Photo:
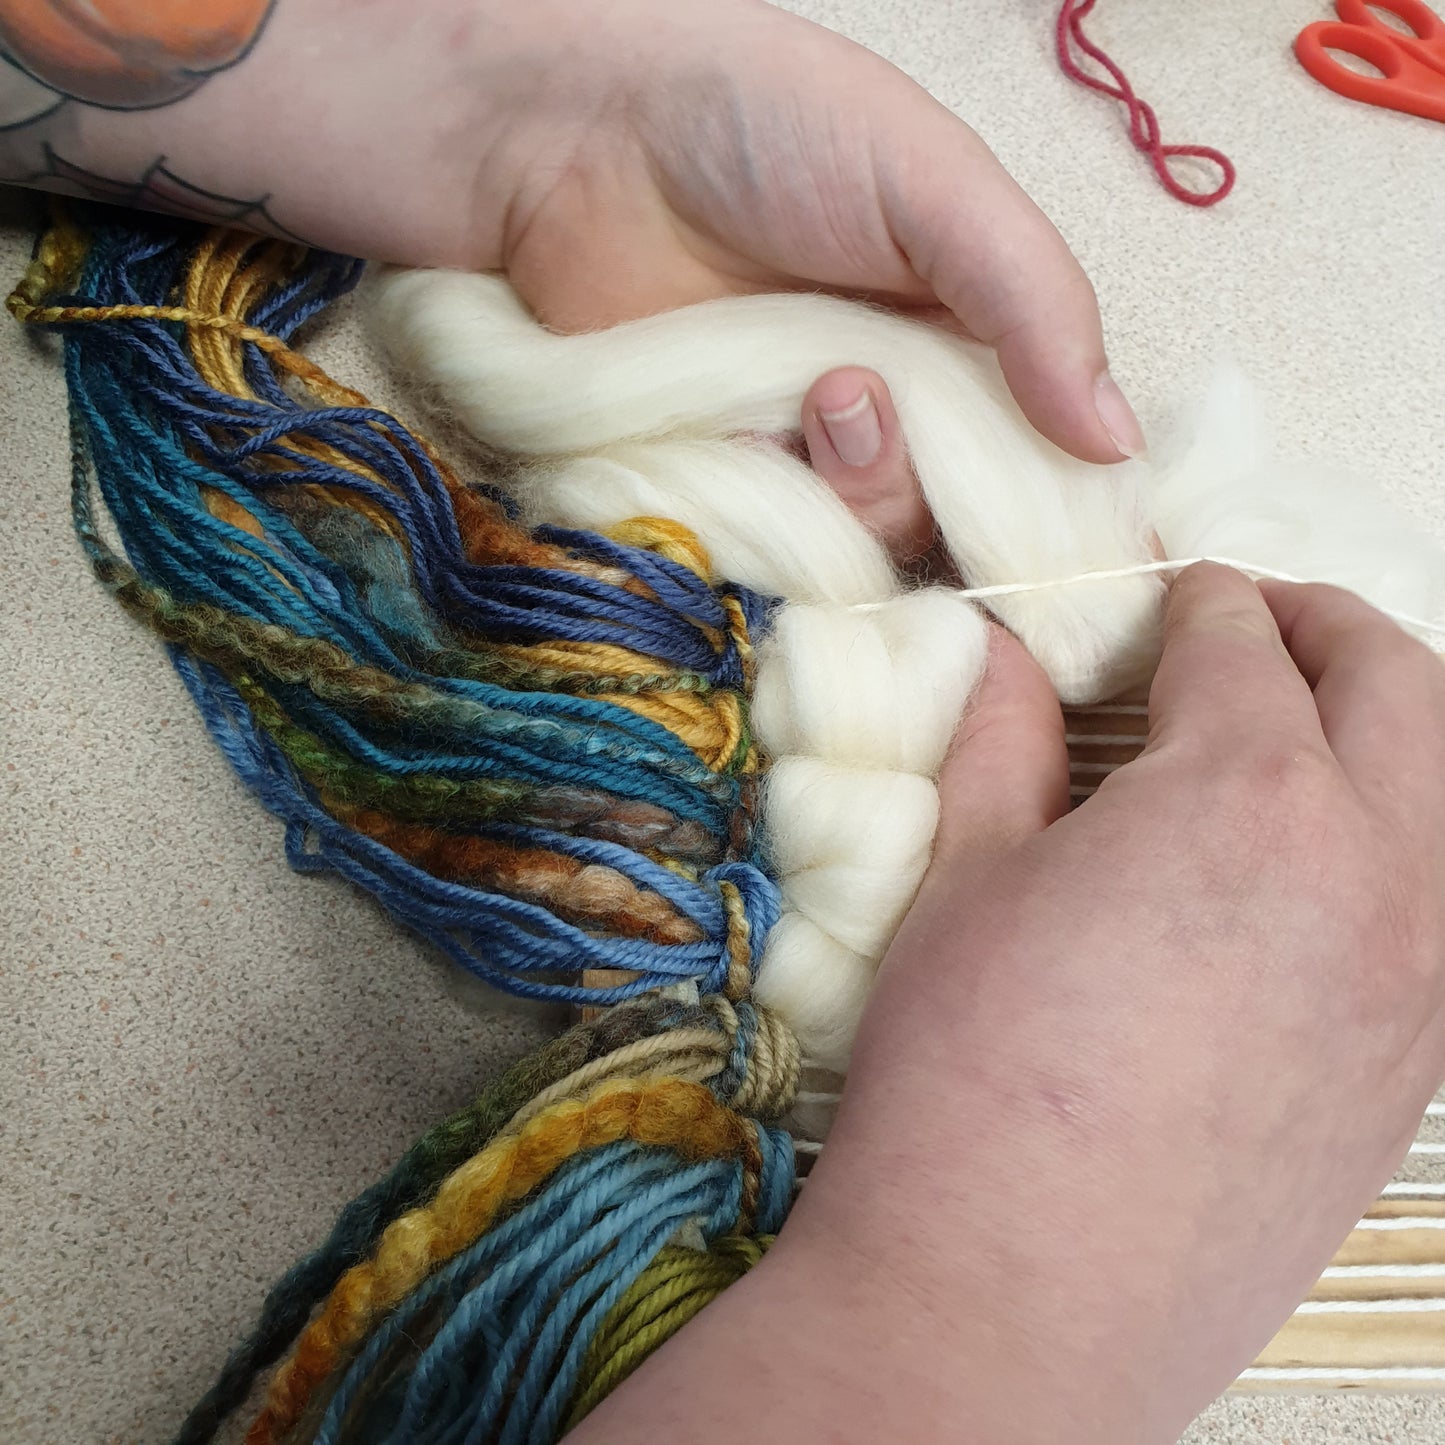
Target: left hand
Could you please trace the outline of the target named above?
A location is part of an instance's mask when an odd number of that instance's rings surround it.
[[[969,127],[883,58],[827,29],[755,0],[632,0],[584,9],[556,0],[537,0],[523,10],[485,8],[489,43],[519,56],[516,75],[499,75],[479,179],[479,213],[507,219],[476,264],[502,268],[541,320],[562,330],[589,330],[718,296],[819,287],[933,314],[994,348],[1019,407],[1044,436],[1084,459],[1109,463],[1143,448],[1138,423],[1109,377],[1094,290],[1060,235]]]

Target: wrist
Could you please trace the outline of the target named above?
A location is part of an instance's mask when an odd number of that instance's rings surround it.
[[[859,1245],[807,1227],[803,1217],[785,1231],[768,1263],[777,1272],[768,1285],[775,1299],[758,1313],[790,1336],[785,1373],[815,1390],[816,1438],[860,1441],[885,1438],[990,1445],[1171,1445],[1177,1434],[1150,1429],[1142,1403],[1127,1381],[1090,1367],[1076,1337],[1089,1329],[1055,1308],[1023,1262],[1002,1281],[984,1282],[996,1270],[970,1270],[978,1245],[956,1239],[945,1249],[920,1250],[905,1238],[906,1230]]]
[[[880,1017],[881,1032],[861,1041],[843,1108],[780,1241],[795,1250],[799,1268],[839,1277],[880,1341],[906,1340],[951,1395],[939,1403],[981,1427],[969,1444],[1043,1445],[1067,1438],[1075,1445],[1171,1445],[1189,1418],[1227,1378],[1205,1388],[1201,1399],[1177,1375],[1166,1341],[1178,1304],[1166,1257],[1151,1250],[1150,1200],[1130,1187],[1131,1134],[1108,1089],[1043,1046],[1010,1046],[1007,1027],[944,1038],[908,1026],[899,1036]]]
[[[70,101],[51,117],[0,136],[0,173],[40,172],[45,155],[115,186],[155,179],[137,202],[205,219],[236,217],[244,224],[276,229],[324,248],[414,264],[465,264],[488,244],[472,232],[474,217],[465,203],[479,150],[487,148],[494,120],[476,58],[486,54],[487,9],[469,0],[420,0],[410,7],[354,6],[339,0],[276,4],[249,50],[233,64],[205,77],[191,93],[168,103],[121,111]],[[246,206],[264,200],[264,213]]]

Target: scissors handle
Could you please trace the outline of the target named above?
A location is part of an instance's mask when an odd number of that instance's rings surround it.
[[[1369,24],[1324,21],[1307,26],[1296,39],[1295,50],[1300,63],[1320,84],[1351,99],[1445,122],[1445,27],[1440,26],[1439,61],[1434,58],[1435,39],[1414,41],[1372,16]],[[1380,70],[1380,76],[1362,74],[1341,64],[1328,52],[1333,49],[1353,55]],[[1357,0],[1339,0],[1337,7],[1342,13]],[[1407,0],[1393,0],[1389,7],[1396,14]],[[1358,0],[1359,8],[1369,13],[1362,0]]]
[[[1412,38],[1427,44],[1445,44],[1445,21],[1422,0],[1336,0],[1335,8],[1340,20],[1349,24],[1380,31],[1387,37],[1407,44]],[[1402,32],[1379,17],[1378,11],[1384,11],[1394,15],[1408,27],[1409,33]]]

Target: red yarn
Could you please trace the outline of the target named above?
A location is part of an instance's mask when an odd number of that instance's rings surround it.
[[[1210,146],[1162,145],[1157,115],[1151,106],[1137,96],[1123,72],[1115,62],[1083,34],[1083,20],[1093,9],[1098,0],[1064,0],[1057,20],[1056,41],[1059,63],[1067,77],[1124,103],[1129,109],[1131,138],[1136,148],[1148,155],[1163,186],[1174,197],[1187,204],[1202,207],[1212,206],[1225,198],[1233,188],[1236,177],[1235,166],[1225,154]],[[1216,189],[1202,193],[1186,188],[1173,175],[1168,160],[1175,156],[1194,156],[1217,164],[1223,176]],[[1114,80],[1114,85],[1084,71],[1073,55],[1074,47],[1097,62]]]

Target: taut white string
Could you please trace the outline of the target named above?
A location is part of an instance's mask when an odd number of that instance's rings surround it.
[[[1055,589],[1093,581],[1117,580],[1140,576],[1179,572],[1204,561],[1228,567],[1254,577],[1300,585],[1307,580],[1272,568],[1225,557],[1211,556],[1148,562],[1122,568],[1096,570],[1039,582],[1008,583],[961,589],[957,594],[967,599],[980,600]],[[1438,639],[1445,644],[1445,624],[1432,622],[1387,609],[1378,609],[1399,625],[1426,638]],[[873,609],[884,604],[868,603],[858,605],[860,610]]]
[[[1365,1300],[1307,1300],[1296,1308],[1296,1315],[1343,1314],[1387,1314],[1436,1313],[1445,1312],[1445,1298],[1433,1297],[1428,1298],[1404,1296]]]

